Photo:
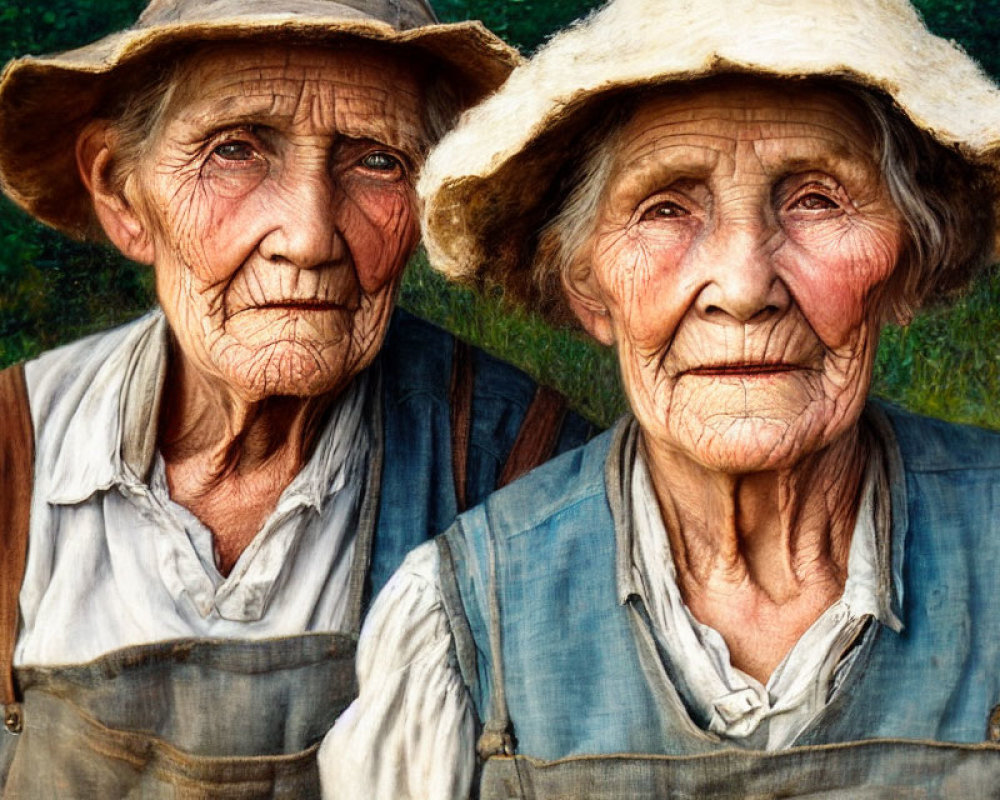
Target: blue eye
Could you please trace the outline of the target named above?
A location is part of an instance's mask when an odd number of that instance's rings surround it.
[[[389,172],[402,171],[403,165],[399,159],[383,151],[378,151],[367,154],[361,161],[361,165],[368,169],[381,172]]]
[[[251,160],[255,157],[256,152],[252,145],[243,141],[231,141],[219,145],[213,149],[212,154],[225,161],[247,161]]]

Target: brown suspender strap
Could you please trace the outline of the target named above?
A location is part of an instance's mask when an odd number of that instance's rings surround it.
[[[527,411],[516,439],[498,481],[497,488],[502,487],[549,459],[554,452],[567,410],[566,399],[561,394],[547,387],[539,386]]]
[[[13,671],[13,659],[19,624],[19,594],[25,571],[34,465],[34,438],[23,365],[19,365],[0,371],[0,525],[4,525],[2,546],[0,550],[0,660],[0,687],[5,708],[4,722],[9,731],[20,732],[20,712]]]
[[[496,488],[501,488],[550,458],[554,452],[567,410],[566,400],[560,393],[539,385],[527,410],[513,446],[501,471]],[[456,501],[459,513],[467,509],[467,465],[472,409],[472,402],[475,373],[471,346],[455,338],[450,389],[452,462]]]
[[[454,342],[450,394],[451,418],[451,446],[453,475],[458,512],[466,511],[467,505],[466,491],[468,450],[469,446],[474,382],[474,368],[472,348],[466,343],[456,338]]]

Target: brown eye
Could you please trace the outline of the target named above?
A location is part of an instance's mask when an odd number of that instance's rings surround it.
[[[832,199],[822,194],[812,192],[797,198],[792,204],[791,208],[807,211],[820,211],[836,209],[840,206]]]
[[[649,221],[682,217],[690,215],[688,211],[676,203],[669,201],[665,201],[656,204],[645,211],[640,219],[645,221]]]
[[[222,160],[231,162],[250,161],[255,158],[256,152],[251,144],[241,141],[230,141],[217,146],[212,150],[213,154]]]

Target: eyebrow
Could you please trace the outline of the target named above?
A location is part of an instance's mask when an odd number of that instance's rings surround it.
[[[711,171],[717,163],[719,151],[705,145],[683,140],[679,137],[669,142],[661,141],[651,142],[625,157],[619,155],[618,163],[622,176],[630,176],[637,173],[660,172],[676,173],[678,177],[696,177]],[[699,136],[703,143],[705,137]]]
[[[301,99],[298,92],[283,93],[278,86],[274,90],[230,95],[207,102],[191,104],[175,117],[178,121],[194,127],[205,134],[232,128],[255,126],[277,128],[293,125],[300,111],[299,104]],[[403,151],[410,155],[418,154],[425,148],[420,132],[410,133],[405,125],[394,124],[398,110],[386,102],[389,92],[374,100],[383,113],[354,114],[353,119],[337,120],[334,111],[334,124],[330,131],[334,136],[358,139],[369,139]],[[353,101],[361,100],[362,94],[348,92],[334,101],[349,111]],[[418,117],[419,132],[423,130],[423,120]],[[384,113],[388,105],[390,113]]]
[[[803,137],[788,136],[770,140],[777,148],[782,146],[786,148],[783,152],[769,152],[769,148],[757,148],[757,152],[765,168],[790,173],[814,170],[837,172],[847,169],[854,171],[861,169],[878,174],[881,170],[874,154],[867,154],[860,148],[851,148],[847,143],[826,140],[826,147],[820,150],[807,153],[797,152],[798,148],[787,149],[787,140],[795,138],[802,141]]]

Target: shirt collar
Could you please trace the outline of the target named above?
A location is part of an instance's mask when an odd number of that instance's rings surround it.
[[[136,322],[96,372],[81,397],[67,428],[55,462],[47,500],[52,504],[79,504],[95,493],[116,486],[132,487],[148,484],[152,474],[156,450],[157,424],[167,365],[169,328],[161,311],[157,310]],[[340,490],[367,454],[369,439],[365,412],[373,382],[367,372],[351,383],[334,404],[309,460],[282,495],[279,506],[306,504],[320,510],[325,497]]]
[[[55,504],[73,504],[82,502],[95,493],[117,484],[132,485],[146,481],[152,467],[155,445],[157,416],[166,367],[167,325],[161,311],[155,311],[127,327],[122,340],[93,372],[66,427],[61,447],[54,461],[48,501]]]

